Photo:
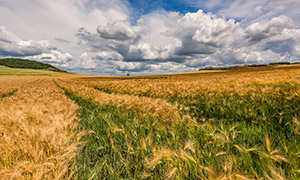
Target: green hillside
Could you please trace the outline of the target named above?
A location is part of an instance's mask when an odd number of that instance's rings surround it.
[[[292,63],[290,62],[272,62],[274,63],[264,64],[253,64],[251,65],[247,64],[243,65],[239,65],[227,67],[207,67],[199,69],[198,71],[205,70],[238,70],[251,69],[264,68],[268,68],[281,65],[292,65],[299,64],[300,62],[296,62]]]
[[[21,59],[10,58],[6,58],[4,59],[0,59],[0,65],[1,65],[12,68],[18,68],[33,69],[48,70],[58,72],[66,72],[64,71],[59,69],[49,64],[44,63],[31,60]]]
[[[5,66],[1,66],[0,64],[0,75],[50,75],[55,74],[60,72],[54,71],[52,71],[40,69],[35,69],[19,68],[10,68]],[[2,79],[1,77],[0,79]]]

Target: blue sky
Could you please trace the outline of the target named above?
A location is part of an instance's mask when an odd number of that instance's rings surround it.
[[[184,14],[188,12],[196,12],[199,8],[192,5],[184,1],[172,0],[159,0],[155,1],[151,0],[129,0],[130,5],[133,9],[135,16],[135,18],[137,18],[142,15],[145,14],[151,13],[151,12],[159,10],[172,11],[176,11]]]
[[[196,70],[208,66],[227,66],[239,64],[245,64],[266,63],[276,61],[300,61],[300,0],[292,0],[186,0],[179,1],[173,0],[141,0],[137,1],[129,0],[70,0],[66,1],[56,0],[47,1],[33,0],[21,1],[1,0],[0,5],[0,57],[14,57],[31,59],[51,64],[62,69],[77,73],[107,75],[124,75],[128,73],[133,75],[177,73]]]

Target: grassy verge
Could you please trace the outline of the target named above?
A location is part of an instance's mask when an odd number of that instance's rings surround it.
[[[10,92],[3,94],[0,95],[0,98],[10,97],[10,96],[14,95],[15,92],[17,92],[17,89],[15,89]]]
[[[213,94],[200,94],[195,98],[178,99],[177,101],[190,108],[187,112],[195,117],[197,121],[186,121],[178,123],[171,123],[155,120],[148,117],[140,118],[134,112],[126,111],[113,106],[100,106],[91,99],[85,99],[64,88],[65,94],[81,107],[79,116],[81,120],[77,131],[86,131],[91,132],[84,136],[82,148],[75,161],[77,174],[80,179],[163,179],[167,178],[182,179],[217,179],[226,178],[245,179],[249,178],[290,179],[298,179],[300,170],[300,142],[299,97],[294,93],[296,86],[289,84],[279,88],[279,92],[269,96],[263,93],[257,93],[244,95],[232,94],[217,95]]]

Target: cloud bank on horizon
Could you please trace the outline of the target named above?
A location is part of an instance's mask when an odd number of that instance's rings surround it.
[[[11,57],[26,58],[48,63],[71,72],[90,74],[117,75],[128,74],[149,74],[183,72],[196,70],[206,66],[226,66],[238,64],[245,64],[266,63],[280,61],[300,61],[300,1],[296,0],[281,1],[277,0],[254,0],[250,1],[242,0],[203,0],[193,1],[189,0],[179,1],[171,0],[143,1],[123,0],[62,0],[42,1],[34,0],[17,2],[8,0],[2,0],[0,4],[0,57]]]

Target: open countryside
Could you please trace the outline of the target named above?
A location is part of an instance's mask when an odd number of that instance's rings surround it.
[[[42,70],[32,70],[24,69],[18,73],[14,74],[18,69],[10,70],[6,67],[1,66],[0,85],[0,179],[244,179],[300,179],[300,65],[296,64],[253,69],[212,71],[201,71],[183,74],[122,77],[89,76]]]
[[[0,180],[300,180],[300,0],[77,0],[0,0]]]

